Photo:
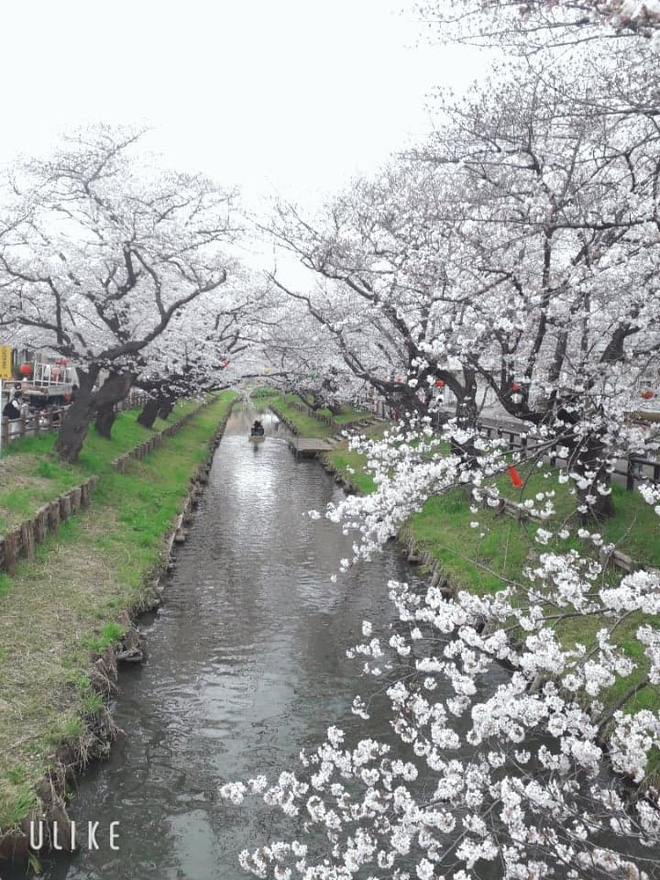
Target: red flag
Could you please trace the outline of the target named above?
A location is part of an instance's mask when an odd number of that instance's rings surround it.
[[[522,488],[524,485],[524,481],[523,481],[515,467],[513,465],[509,467],[509,471],[512,482],[515,488]]]

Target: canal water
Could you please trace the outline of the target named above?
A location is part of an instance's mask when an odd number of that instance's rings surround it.
[[[319,746],[330,723],[350,728],[360,723],[350,712],[351,700],[360,689],[358,661],[345,658],[346,649],[361,640],[361,620],[386,621],[391,614],[386,581],[409,576],[404,562],[391,545],[372,562],[331,581],[341,558],[350,555],[351,540],[336,525],[304,516],[306,511],[323,508],[342,494],[316,461],[297,460],[286,444],[286,428],[271,416],[264,416],[267,440],[257,447],[246,440],[253,412],[243,409],[232,414],[215,458],[208,487],[186,544],[178,551],[176,568],[166,587],[162,609],[144,624],[148,654],[145,664],[123,669],[114,714],[125,735],[114,749],[110,760],[94,767],[83,777],[71,811],[79,825],[99,821],[99,851],[59,856],[44,863],[48,880],[232,880],[247,877],[237,864],[238,853],[278,837],[277,818],[259,801],[235,808],[221,800],[217,791],[223,783],[262,773],[271,777],[292,766],[301,749]],[[118,853],[109,848],[108,827],[118,820]],[[366,736],[387,729],[385,716],[371,720]]]

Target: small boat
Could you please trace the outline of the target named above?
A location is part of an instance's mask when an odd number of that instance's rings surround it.
[[[253,444],[263,443],[265,439],[265,434],[261,433],[250,433],[248,438]]]

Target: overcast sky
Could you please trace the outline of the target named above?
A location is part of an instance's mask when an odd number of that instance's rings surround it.
[[[316,191],[334,188],[357,171],[370,171],[391,152],[430,127],[424,99],[430,88],[441,82],[463,84],[472,75],[466,49],[450,51],[418,41],[421,24],[415,20],[411,0],[187,0],[174,4],[149,0],[115,0],[104,4],[80,0],[23,2],[11,0],[4,5],[0,61],[4,123],[0,149],[0,159],[6,160],[18,151],[35,152],[64,127],[98,120],[153,125],[152,144],[176,166],[207,171],[224,182],[241,184],[248,198],[277,191],[289,196],[312,200]]]

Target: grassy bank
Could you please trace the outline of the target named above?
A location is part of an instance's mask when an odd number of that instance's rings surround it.
[[[125,475],[113,472],[95,445],[90,445],[87,461],[75,467],[91,467],[94,459],[101,478],[90,510],[64,524],[57,539],[50,538],[39,550],[36,562],[21,564],[16,578],[0,577],[0,827],[5,831],[17,825],[35,804],[35,787],[52,765],[58,748],[67,743],[75,749],[88,723],[100,709],[101,700],[88,678],[94,658],[121,639],[125,631],[128,613],[143,606],[148,591],[144,584],[162,562],[166,537],[187,493],[190,479],[208,453],[207,444],[231,406],[235,394],[223,394],[174,437],[141,462],[131,462]],[[111,459],[124,450],[116,444],[121,436],[129,449],[136,444],[135,423],[124,417],[113,442]]]
[[[534,540],[538,524],[532,521],[522,523],[486,507],[474,513],[469,510],[472,503],[467,489],[457,488],[446,495],[431,498],[420,512],[413,516],[403,530],[402,536],[422,551],[428,552],[441,571],[448,577],[454,589],[465,589],[480,595],[496,592],[506,583],[523,581],[522,571],[545,549]],[[599,528],[603,538],[642,564],[660,568],[660,546],[657,517],[639,495],[614,485],[613,493],[616,515]],[[639,667],[628,679],[618,681],[605,697],[606,708],[614,706],[634,686],[645,678],[649,665],[634,634],[642,621],[640,615],[634,615],[617,629],[616,641]],[[370,475],[365,472],[365,456],[343,449],[336,449],[326,454],[327,464],[364,493],[371,493],[376,488]],[[560,632],[566,646],[581,642],[589,648],[595,644],[597,631],[604,623],[597,618],[579,618],[561,625]],[[557,514],[544,527],[558,530],[564,522],[579,526],[574,514],[576,502],[568,487],[553,482]],[[660,711],[660,688],[648,685],[625,704],[629,712],[644,708]],[[536,493],[549,488],[543,474],[546,469],[530,473],[524,496],[532,499]],[[583,553],[595,555],[597,551],[575,537],[550,545],[547,549],[562,552],[574,547]],[[519,502],[524,499],[505,474],[499,481],[500,490],[508,498]],[[646,620],[656,627],[660,625],[660,619]],[[526,476],[524,466],[519,470]]]
[[[337,433],[336,429],[324,422],[299,410],[295,404],[301,404],[300,398],[292,394],[281,394],[279,395],[270,395],[266,397],[255,397],[255,403],[260,404],[265,408],[272,407],[289,421],[303,437],[328,439]]]
[[[58,435],[54,434],[26,438],[13,442],[3,453],[3,464],[0,470],[0,534],[17,527],[22,521],[33,516],[37,509],[95,474],[101,475],[109,471],[113,459],[144,442],[150,436],[177,421],[199,405],[197,401],[188,401],[177,406],[167,422],[158,419],[150,430],[137,423],[139,409],[119,414],[113,427],[112,440],[104,439],[91,429],[78,461],[73,465],[63,463],[53,454]]]
[[[266,408],[272,406],[289,420],[296,428],[302,437],[315,438],[324,438],[332,437],[344,428],[372,419],[372,414],[349,406],[343,406],[337,413],[333,413],[328,409],[318,409],[313,416],[301,411],[298,406],[308,404],[304,399],[294,394],[280,394],[270,389],[264,388],[255,390],[252,395],[253,402],[259,407]],[[329,425],[318,417],[324,417],[333,421],[334,425]]]

